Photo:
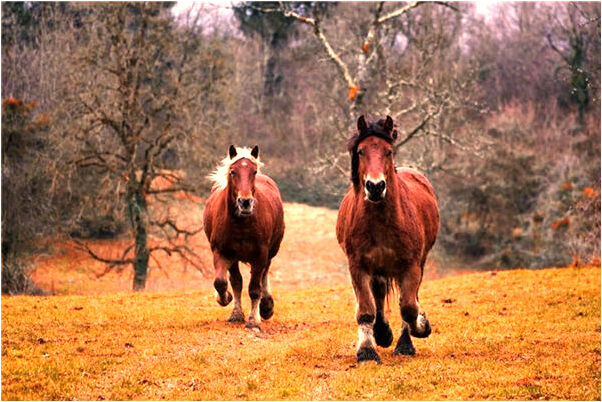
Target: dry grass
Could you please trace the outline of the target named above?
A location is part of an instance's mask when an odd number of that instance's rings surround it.
[[[84,296],[33,297],[29,296],[2,297],[2,399],[185,399],[250,400],[291,399],[575,399],[600,400],[600,268],[529,270],[464,275],[424,282],[420,297],[433,325],[433,334],[427,340],[415,340],[418,354],[414,357],[393,358],[391,349],[381,351],[383,364],[355,365],[354,299],[350,286],[340,285],[299,290],[275,288],[276,312],[272,320],[263,324],[263,333],[245,330],[242,326],[224,323],[230,311],[217,306],[210,292],[190,291],[139,294],[125,293]],[[399,316],[392,302],[391,321],[398,333]]]
[[[28,400],[45,399],[151,399],[184,400],[379,399],[600,399],[600,268],[574,268],[470,274],[422,282],[421,301],[433,326],[433,334],[426,340],[416,339],[417,356],[393,358],[391,349],[380,351],[383,364],[356,365],[355,358],[356,326],[354,322],[355,303],[343,256],[334,237],[336,211],[297,204],[284,205],[287,229],[280,253],[274,261],[270,276],[276,305],[274,318],[262,324],[263,332],[258,333],[225,322],[232,307],[220,308],[214,300],[210,279],[177,259],[159,261],[165,269],[152,271],[145,294],[130,293],[131,275],[128,271],[96,279],[94,273],[103,269],[82,253],[64,244],[55,244],[49,255],[38,257],[35,284],[57,295],[52,297],[2,296],[2,399]],[[389,317],[398,337],[401,319],[392,298]],[[211,257],[203,236],[198,236],[195,246],[209,264]],[[115,241],[98,242],[108,253],[119,250]],[[200,211],[198,204],[189,204],[188,218],[194,221]],[[248,296],[244,293],[243,308],[248,313]],[[431,266],[426,275],[432,278],[437,271]],[[249,270],[243,269],[246,284]]]

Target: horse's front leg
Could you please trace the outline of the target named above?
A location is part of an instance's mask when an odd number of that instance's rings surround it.
[[[268,261],[268,263],[263,275],[262,282],[262,294],[259,307],[261,319],[267,320],[271,318],[273,314],[274,310],[274,302],[271,293],[270,285],[268,276],[270,263],[272,261]]]
[[[214,264],[215,272],[214,287],[216,291],[216,299],[218,303],[222,306],[226,306],[231,302],[232,298],[232,294],[228,290],[228,283],[227,279],[226,274],[229,268],[233,262],[227,259],[220,254],[218,250],[213,250]]]
[[[393,334],[385,315],[384,306],[388,291],[387,280],[381,276],[373,276],[371,282],[371,287],[375,302],[376,312],[375,322],[373,328],[375,340],[377,345],[385,348],[391,346],[393,339]]]
[[[411,340],[410,335],[420,338],[425,338],[429,336],[431,332],[431,326],[424,313],[421,313],[418,301],[418,292],[422,274],[420,265],[416,264],[405,273],[399,282],[400,302],[400,310],[403,321],[402,333],[396,346],[394,354],[399,355],[415,355],[415,349]]]
[[[260,258],[255,262],[251,264],[251,275],[248,290],[251,303],[251,309],[247,323],[246,328],[254,329],[255,328],[260,329],[261,318],[259,306],[263,288],[263,278],[268,268],[267,265],[267,250],[264,258]]]
[[[376,307],[371,288],[371,276],[363,270],[358,262],[349,260],[349,264],[352,282],[354,289],[357,302],[356,320],[358,324],[357,362],[372,361],[380,362],[380,358],[375,348],[375,342],[373,330],[376,314]]]
[[[234,308],[228,320],[230,322],[239,322],[241,323],[245,321],[245,317],[242,310],[241,299],[243,280],[240,272],[238,262],[236,262],[231,265],[229,269],[229,273],[230,281],[234,295]]]

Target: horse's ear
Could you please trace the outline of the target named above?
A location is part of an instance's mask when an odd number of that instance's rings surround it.
[[[392,133],[393,127],[393,119],[388,115],[387,114],[384,126],[385,131],[389,133]]]
[[[229,150],[229,155],[230,159],[233,159],[237,154],[236,147],[235,149],[234,145],[230,145]]]
[[[358,119],[357,123],[357,127],[360,134],[366,131],[367,129],[367,125],[363,114]]]
[[[256,145],[252,148],[251,153],[251,155],[255,158],[257,158],[259,154],[259,149],[258,145]]]

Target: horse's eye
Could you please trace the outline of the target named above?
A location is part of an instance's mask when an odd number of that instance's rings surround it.
[[[388,150],[386,154],[388,157],[392,155],[393,151],[392,153],[392,150]]]
[[[358,155],[361,156],[364,154],[363,149],[362,151],[361,149],[357,151]]]

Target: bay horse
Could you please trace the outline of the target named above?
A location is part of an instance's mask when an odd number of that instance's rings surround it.
[[[241,305],[241,295],[243,283],[239,268],[239,262],[249,263],[251,267],[251,275],[248,290],[252,308],[245,328],[260,328],[261,319],[269,319],[273,314],[274,302],[271,295],[268,274],[271,261],[278,252],[285,230],[283,208],[280,193],[276,183],[269,177],[258,172],[263,165],[259,158],[259,148],[237,148],[231,145],[227,156],[215,172],[208,177],[214,181],[210,196],[207,201],[204,212],[204,230],[212,250],[215,270],[214,287],[217,293],[216,300],[222,306],[227,306],[232,300],[232,295],[228,290],[227,272],[234,296],[234,308],[228,320],[230,322],[244,322],[245,318]]]
[[[358,326],[357,362],[381,360],[374,346],[389,347],[394,338],[384,311],[385,298],[394,290],[393,285],[397,287],[401,317],[403,321],[402,330],[393,355],[415,355],[415,350],[410,335],[420,338],[428,337],[431,332],[430,324],[419,306],[418,292],[422,279],[426,257],[435,242],[439,226],[439,212],[434,190],[425,176],[411,168],[395,168],[393,143],[397,136],[391,116],[367,124],[363,115],[357,120],[357,133],[351,136],[347,144],[351,159],[351,183],[341,203],[338,215],[336,228],[337,240],[347,256],[349,269],[357,302],[356,319]]]

